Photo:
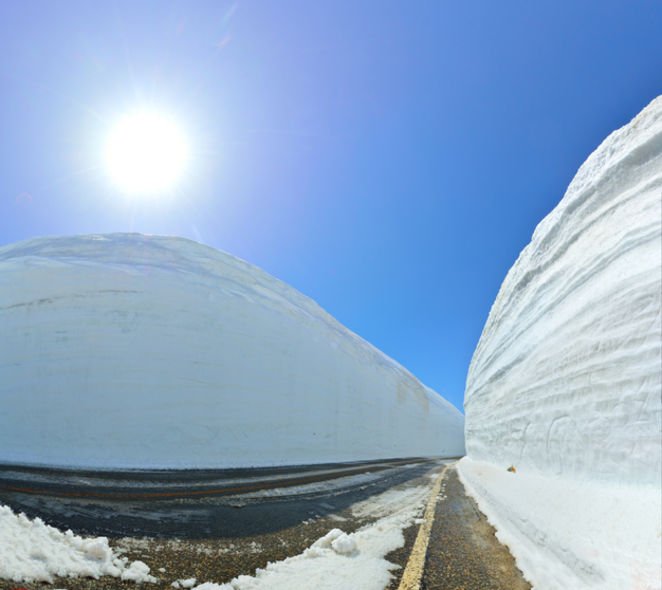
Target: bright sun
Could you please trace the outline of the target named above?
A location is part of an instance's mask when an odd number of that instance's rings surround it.
[[[180,178],[189,160],[189,147],[186,137],[173,119],[159,112],[151,110],[138,110],[126,114],[118,120],[109,135],[105,147],[104,156],[106,169],[110,177],[120,190],[131,195],[158,196],[172,188]]]

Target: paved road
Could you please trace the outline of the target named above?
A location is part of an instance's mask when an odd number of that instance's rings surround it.
[[[110,534],[112,547],[123,550],[127,558],[144,560],[163,583],[143,587],[147,589],[170,590],[170,581],[194,576],[199,580],[227,581],[240,574],[253,574],[256,569],[300,553],[333,528],[340,527],[349,534],[370,521],[369,517],[357,517],[352,505],[395,487],[402,489],[424,485],[430,488],[428,524],[414,525],[404,531],[405,545],[385,557],[400,566],[387,590],[401,590],[403,572],[410,570],[416,554],[414,548],[424,536],[420,576],[410,588],[418,590],[527,590],[531,587],[523,579],[507,549],[497,541],[492,528],[466,494],[453,467],[447,467],[442,479],[439,475],[448,462],[396,464],[376,472],[348,475],[336,481],[316,482],[292,488],[281,495],[279,490],[268,490],[243,499],[237,496],[182,497],[148,502],[46,497],[24,493],[19,497],[30,512],[50,514],[49,521],[82,532]],[[58,579],[53,587],[80,590],[137,589],[134,584],[109,578],[99,580],[77,579]],[[10,590],[20,585],[0,581],[0,590]],[[7,502],[7,492],[0,492],[0,502]],[[431,479],[437,480],[437,491],[431,485]],[[22,584],[31,590],[41,586]]]
[[[0,465],[0,493],[108,500],[119,502],[127,500],[149,501],[176,498],[191,498],[230,495],[322,482],[356,474],[370,473],[389,470],[394,467],[431,462],[436,458],[413,458],[316,465],[307,465],[259,468],[163,470],[96,471],[42,467],[28,467]]]
[[[105,535],[109,537],[140,536],[165,538],[234,539],[275,532],[296,526],[305,520],[339,512],[356,502],[417,477],[437,463],[428,459],[408,459],[347,465],[248,470],[172,472],[110,473],[65,472],[54,470],[35,470],[0,469],[0,502],[32,517],[38,516],[58,528],[71,528],[81,534]]]
[[[349,534],[378,517],[357,516],[352,507],[387,490],[430,485],[429,472],[439,469],[438,461],[398,465],[376,472],[357,474],[337,480],[289,489],[286,494],[261,497],[200,497],[145,502],[123,501],[104,502],[94,499],[44,497],[26,493],[19,498],[31,511],[49,515],[48,522],[70,527],[77,532],[110,533],[111,545],[132,560],[139,559],[147,563],[154,574],[163,580],[161,584],[141,586],[146,589],[172,590],[170,584],[173,580],[194,577],[201,580],[227,581],[240,574],[253,574],[256,569],[301,553],[315,541],[337,526]],[[107,590],[114,589],[137,590],[134,584],[106,577],[99,580],[77,579],[57,579],[53,587],[71,590]],[[408,551],[404,549],[393,559],[402,564],[407,559]],[[19,585],[0,581],[0,590],[8,590]],[[21,584],[31,590],[41,587],[37,584]],[[415,536],[415,527],[405,533],[408,538]],[[0,502],[7,500],[2,493]]]

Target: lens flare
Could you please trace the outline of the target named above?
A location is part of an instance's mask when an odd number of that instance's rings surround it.
[[[123,192],[131,195],[158,196],[172,189],[181,178],[190,157],[187,139],[182,130],[172,118],[160,112],[149,110],[138,110],[122,116],[111,130],[105,145],[104,156],[106,170],[113,183]]]

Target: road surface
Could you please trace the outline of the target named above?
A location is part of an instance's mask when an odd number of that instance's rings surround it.
[[[99,497],[99,490],[90,484],[91,473],[84,476],[80,486],[92,495],[58,496],[4,490],[0,480],[0,501],[36,514],[47,515],[47,521],[61,527],[70,527],[78,533],[104,534],[110,537],[112,546],[132,560],[139,559],[147,563],[161,582],[142,586],[146,590],[170,590],[173,580],[196,577],[198,581],[226,582],[241,574],[253,575],[256,569],[304,552],[311,544],[335,527],[350,533],[375,521],[377,512],[356,511],[356,507],[393,490],[423,489],[427,511],[424,518],[403,531],[405,545],[387,555],[386,560],[399,565],[387,590],[525,590],[531,587],[522,579],[508,550],[497,541],[490,526],[464,490],[450,461],[412,460],[385,465],[363,464],[350,474],[342,472],[348,466],[336,466],[332,469],[307,468],[296,476],[289,472],[272,473],[270,477],[291,482],[288,488],[268,487],[231,495],[224,492],[188,495],[185,488],[219,490],[217,477],[210,477],[208,482],[192,479],[189,483],[171,480],[168,484],[178,486],[177,495],[137,500],[134,496]],[[51,587],[78,590],[137,589],[133,583],[106,577],[99,580],[61,578]],[[0,581],[0,590],[10,590],[17,587],[40,588],[38,584],[19,584]],[[157,487],[153,478],[149,483],[142,482],[142,492],[153,493]],[[115,480],[112,485],[101,485],[102,491],[117,494],[119,486]],[[342,475],[331,480],[319,472],[335,470]],[[52,491],[63,492],[55,476],[50,483]],[[314,477],[316,481],[294,482],[297,476]],[[137,487],[135,481],[119,485],[124,490]],[[45,479],[34,474],[32,485]]]

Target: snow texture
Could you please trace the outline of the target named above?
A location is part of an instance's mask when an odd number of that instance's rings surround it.
[[[559,205],[541,223],[505,279],[491,311],[470,366],[465,395],[467,457],[459,463],[459,472],[467,489],[496,528],[500,539],[508,545],[525,576],[538,590],[660,588],[662,551],[660,526],[662,433],[662,340],[661,317],[662,279],[662,97],[658,97],[627,126],[611,134],[580,168]]]
[[[17,515],[10,508],[0,504],[0,579],[7,579],[16,582],[53,582],[53,576],[88,577],[112,576],[125,580],[136,582],[156,582],[156,578],[150,575],[150,568],[141,561],[128,562],[127,558],[118,556],[111,550],[106,537],[86,538],[75,535],[70,530],[63,532],[46,524],[39,518],[32,520],[21,514]]]
[[[632,122],[609,136],[581,167],[558,206],[538,225],[531,241],[506,276],[488,318],[470,366],[465,397],[467,455],[473,458],[554,475],[659,485],[661,476],[661,373],[662,351],[661,308],[662,286],[662,97],[658,97]]]
[[[361,514],[380,514],[379,519],[348,535],[337,527],[315,542],[302,553],[279,562],[270,563],[263,569],[258,569],[254,576],[242,575],[224,584],[208,582],[196,586],[194,590],[331,590],[355,588],[363,590],[383,590],[390,582],[392,569],[399,567],[384,558],[387,554],[404,545],[403,530],[413,524],[422,513],[431,485],[426,485],[398,490],[391,490],[362,503]]]
[[[35,239],[0,248],[0,400],[0,462],[100,468],[214,468],[303,464],[420,456],[455,456],[464,454],[463,418],[460,412],[395,362],[341,325],[309,298],[246,262],[186,239],[124,234]]]
[[[511,473],[490,463],[474,461],[466,457],[460,461],[458,470],[462,481],[470,495],[476,499],[480,509],[497,530],[497,538],[510,548],[527,579],[539,590],[597,589],[602,590],[653,590],[661,587],[662,523],[662,506],[659,489],[647,486],[622,486],[617,484],[584,480],[567,480],[534,473]]]

